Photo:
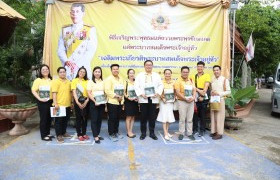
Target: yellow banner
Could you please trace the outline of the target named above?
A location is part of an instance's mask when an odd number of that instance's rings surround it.
[[[189,66],[192,74],[196,73],[196,63],[199,61],[204,61],[206,65],[205,72],[212,74],[212,65],[221,64],[224,20],[224,15],[222,4],[203,8],[192,8],[179,4],[174,7],[169,6],[166,2],[154,5],[146,6],[137,6],[115,1],[111,4],[107,4],[102,1],[93,3],[87,3],[83,5],[85,9],[81,15],[78,11],[83,7],[72,7],[72,3],[68,3],[56,1],[54,5],[51,5],[51,36],[52,40],[51,49],[51,68],[54,76],[58,66],[66,66],[68,72],[67,77],[70,79],[76,76],[76,69],[84,65],[87,68],[89,77],[94,66],[102,66],[104,78],[110,74],[110,65],[116,63],[120,65],[121,76],[126,77],[126,71],[130,68],[134,69],[138,72],[143,71],[143,64],[145,60],[149,59],[154,62],[154,71],[162,74],[164,69],[168,68],[173,71],[173,77],[178,77],[181,66]]]

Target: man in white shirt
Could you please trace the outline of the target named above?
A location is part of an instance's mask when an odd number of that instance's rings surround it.
[[[221,76],[221,67],[218,65],[214,65],[216,66],[213,66],[214,77],[212,78],[211,85],[212,89],[211,92],[211,96],[219,96],[220,98],[220,109],[218,110],[212,110],[211,108],[211,131],[210,138],[211,136],[213,140],[216,140],[221,139],[224,131],[225,111],[225,102],[224,97],[232,93],[231,92],[231,91],[228,79],[224,78],[226,77]]]
[[[138,97],[139,97],[139,101],[141,114],[141,133],[140,140],[144,140],[146,136],[147,122],[148,120],[149,122],[149,129],[150,137],[155,140],[157,140],[158,139],[155,134],[154,132],[156,116],[156,107],[159,102],[160,95],[162,94],[163,90],[163,84],[161,78],[159,74],[155,72],[152,72],[153,66],[153,62],[150,60],[146,60],[144,63],[145,72],[142,72],[138,74],[135,80],[135,91]]]
[[[85,6],[80,3],[74,3],[71,7],[70,16],[72,20],[73,24],[66,25],[62,27],[62,31],[58,43],[58,56],[62,64],[66,69],[67,75],[67,79],[71,80],[75,78],[76,75],[79,68],[83,66],[86,68],[89,79],[93,78],[92,77],[91,62],[96,51],[97,45],[97,38],[96,31],[95,27],[84,24],[83,19],[85,12]]]

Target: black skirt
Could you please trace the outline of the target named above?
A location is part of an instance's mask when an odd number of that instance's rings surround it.
[[[124,101],[125,106],[125,110],[126,116],[137,116],[139,111],[138,102],[127,100],[129,99],[125,99],[125,103]]]

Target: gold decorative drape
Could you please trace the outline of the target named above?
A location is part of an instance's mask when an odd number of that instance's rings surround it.
[[[180,0],[179,3],[186,6],[196,8],[203,8],[217,5],[222,4],[223,8],[224,23],[223,30],[223,43],[222,47],[223,47],[221,59],[222,75],[228,78],[230,78],[230,64],[231,66],[230,59],[230,31],[229,24],[228,9],[230,4],[230,0]],[[52,8],[48,8],[47,12],[46,21],[45,37],[44,46],[44,52],[43,59],[44,63],[45,63],[51,66],[51,56],[52,52],[51,47],[51,31],[52,27],[51,16]],[[68,2],[72,2],[70,3],[77,2],[87,3],[96,2],[100,0],[61,0],[59,1]],[[119,1],[130,4],[135,5],[139,5],[137,0],[119,0]],[[147,4],[144,5],[149,5],[159,3],[164,1],[162,0],[147,0]],[[50,6],[52,5],[47,5]]]

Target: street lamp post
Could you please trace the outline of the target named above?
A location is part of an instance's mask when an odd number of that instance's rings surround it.
[[[233,22],[232,29],[232,56],[231,67],[232,65],[231,72],[231,85],[233,88],[234,80],[234,46],[235,42],[234,44],[235,38],[235,18],[236,10],[238,7],[238,0],[234,0],[232,1],[231,2],[230,8],[233,12],[233,19],[232,24]]]

